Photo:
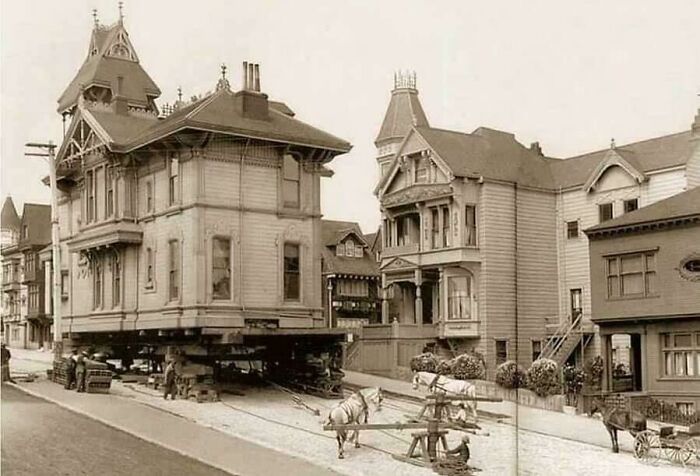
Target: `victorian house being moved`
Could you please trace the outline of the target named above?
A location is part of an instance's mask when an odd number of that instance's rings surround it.
[[[367,371],[390,374],[407,365],[409,358],[429,346],[450,353],[473,350],[483,353],[490,376],[498,363],[513,359],[525,366],[541,355],[561,362],[589,357],[599,351],[591,316],[588,241],[582,230],[700,184],[699,117],[692,130],[621,146],[613,144],[607,149],[567,159],[547,158],[537,142],[526,148],[510,133],[481,126],[470,133],[432,128],[419,100],[414,76],[398,76],[376,143],[381,177],[375,191],[380,203],[382,215],[381,238],[382,324],[364,329],[365,342],[356,344],[354,366]]]
[[[320,178],[331,175],[325,164],[351,148],[347,142],[298,120],[292,110],[283,103],[272,101],[261,90],[259,65],[244,63],[241,90],[233,91],[223,69],[215,91],[159,110],[155,102],[161,92],[142,65],[121,19],[110,27],[95,24],[85,62],[60,98],[58,112],[71,121],[57,156],[59,173],[61,242],[65,297],[62,303],[64,333],[75,344],[105,345],[116,355],[141,346],[179,345],[196,356],[233,353],[231,345],[257,345],[268,337],[289,343],[292,339],[337,340],[345,336],[326,329],[322,308],[321,268],[318,253],[321,237]]]

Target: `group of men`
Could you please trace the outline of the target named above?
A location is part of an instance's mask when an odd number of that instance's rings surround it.
[[[85,351],[78,353],[77,349],[73,349],[70,356],[66,362],[66,378],[65,389],[69,390],[76,388],[76,392],[86,392],[86,387],[87,361],[89,354]]]

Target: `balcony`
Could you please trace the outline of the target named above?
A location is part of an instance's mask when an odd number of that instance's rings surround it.
[[[377,312],[381,305],[381,301],[379,298],[363,296],[352,296],[338,295],[333,297],[332,304],[333,309],[349,313],[355,313],[364,314]]]
[[[420,252],[420,247],[418,243],[411,243],[407,244],[398,246],[385,247],[382,251],[382,257],[387,258],[412,254],[416,254]]]
[[[125,245],[141,244],[143,233],[140,226],[136,224],[128,222],[118,222],[99,227],[89,231],[80,233],[79,235],[68,242],[68,247],[69,251],[74,252],[84,251],[90,249],[112,246],[120,244]]]
[[[437,337],[437,329],[435,324],[401,324],[395,321],[390,324],[371,324],[363,326],[361,330],[361,338],[366,339],[431,339]]]
[[[20,291],[20,284],[19,273],[14,273],[16,274],[8,275],[4,276],[2,288],[4,292]]]
[[[439,334],[440,338],[463,337],[479,337],[479,327],[480,322],[476,320],[456,320],[452,321],[444,321],[439,324]]]

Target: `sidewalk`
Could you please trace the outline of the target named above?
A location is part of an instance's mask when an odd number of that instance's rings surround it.
[[[502,422],[514,425],[520,430],[542,434],[610,449],[611,443],[609,435],[600,420],[583,416],[575,416],[519,405],[509,401],[501,402],[478,402],[478,410],[509,416]],[[428,394],[424,387],[419,390],[413,390],[412,383],[378,376],[345,370],[345,382],[362,387],[380,387],[389,392],[411,398],[421,399]],[[618,438],[621,451],[633,452],[633,439],[628,432],[618,432]]]
[[[201,462],[232,474],[243,475],[279,474],[282,468],[286,476],[299,475],[335,475],[333,471],[233,436],[227,435],[172,414],[127,399],[99,394],[90,394],[65,391],[61,386],[46,380],[14,386],[32,395],[49,401],[77,413],[85,415],[102,423]]]

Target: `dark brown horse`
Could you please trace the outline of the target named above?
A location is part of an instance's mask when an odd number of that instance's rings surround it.
[[[624,409],[614,406],[609,406],[602,400],[598,398],[594,398],[589,413],[589,417],[599,412],[602,416],[603,423],[611,437],[612,449],[613,453],[618,453],[619,449],[617,431],[629,431],[633,438],[637,433],[647,429],[647,419],[640,411]]]

